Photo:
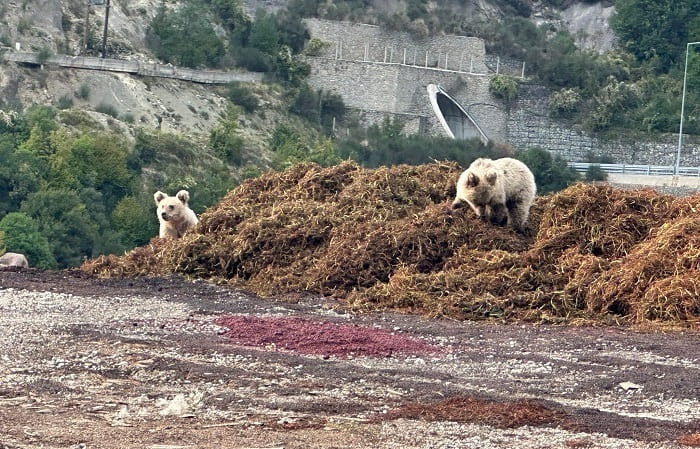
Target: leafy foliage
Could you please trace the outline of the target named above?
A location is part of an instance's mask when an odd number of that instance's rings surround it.
[[[585,178],[586,182],[606,181],[608,177],[606,173],[601,169],[600,165],[594,164],[595,165],[590,165],[586,171]]]
[[[91,257],[99,253],[93,251],[99,237],[98,228],[88,213],[86,206],[80,199],[76,192],[63,189],[59,190],[50,189],[32,193],[23,204],[21,210],[36,222],[40,233],[44,235],[55,258],[59,268],[77,266],[87,257]]]
[[[32,265],[42,268],[64,268],[78,265],[87,257],[110,253],[121,253],[137,244],[143,244],[158,233],[152,197],[155,188],[176,191],[182,188],[191,188],[190,194],[197,199],[196,210],[201,213],[205,208],[216,202],[233,187],[230,173],[224,164],[209,153],[199,164],[206,162],[207,176],[194,175],[190,167],[195,161],[195,145],[187,139],[173,134],[138,132],[133,147],[120,137],[106,132],[88,129],[84,132],[59,126],[53,108],[30,108],[23,114],[0,112],[0,198],[0,230],[5,234],[5,243],[9,250],[25,253]],[[66,120],[81,129],[91,127],[90,122]],[[154,164],[161,164],[166,170],[152,170]],[[148,178],[141,177],[144,171],[150,172]]]
[[[615,13],[611,20],[611,25],[623,44],[640,62],[656,60],[660,71],[665,72],[676,63],[680,61],[685,52],[686,43],[692,40],[693,34],[696,38],[700,29],[700,2],[696,0],[616,0],[615,5]]]
[[[242,107],[246,112],[251,113],[257,109],[259,104],[258,98],[252,93],[250,89],[240,83],[234,82],[227,85],[227,97],[235,104]]]
[[[498,74],[491,77],[489,84],[489,90],[495,97],[500,98],[508,102],[512,101],[517,97],[518,91],[518,86],[517,82],[508,76]]]
[[[234,106],[228,106],[225,116],[221,118],[218,125],[210,131],[209,144],[215,153],[231,164],[236,165],[240,165],[242,158],[242,152],[244,141],[238,132],[238,111]]]
[[[460,140],[422,135],[404,135],[403,130],[404,126],[399,120],[386,120],[380,125],[374,125],[369,128],[365,140],[361,141],[354,139],[340,140],[337,144],[339,156],[344,159],[351,158],[364,166],[373,168],[385,165],[409,164],[416,165],[430,162],[436,160],[453,160],[465,167],[478,157],[484,156],[498,157],[505,156],[507,153],[493,146],[484,146],[478,139],[468,140]]]
[[[3,240],[6,251],[21,253],[26,256],[30,265],[38,268],[47,269],[51,269],[56,268],[57,264],[49,247],[49,243],[45,236],[40,233],[37,225],[32,218],[25,214],[17,212],[12,212],[5,215],[0,222],[0,234],[5,235]]]
[[[566,161],[558,155],[554,156],[546,150],[537,147],[533,147],[518,154],[518,159],[525,163],[533,173],[537,187],[537,191],[539,195],[555,192],[563,189],[575,183],[579,178],[578,173],[573,169],[567,166]]]
[[[178,65],[195,68],[203,65],[211,67],[217,66],[220,59],[224,54],[224,44],[215,32],[209,19],[208,19],[204,5],[195,0],[190,0],[180,10],[169,11],[163,3],[158,10],[147,31],[147,42],[161,60]]]

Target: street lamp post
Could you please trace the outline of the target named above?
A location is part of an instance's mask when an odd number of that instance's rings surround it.
[[[687,75],[688,59],[689,49],[691,45],[695,45],[700,44],[700,41],[696,42],[691,42],[687,43],[686,50],[685,64],[683,86],[681,112],[678,147],[675,167],[674,174],[678,175],[680,164],[680,159],[682,144],[683,129],[684,109],[686,89]]]

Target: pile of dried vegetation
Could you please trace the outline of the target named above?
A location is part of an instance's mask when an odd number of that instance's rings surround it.
[[[604,185],[576,185],[554,195],[539,197],[532,209],[527,235],[479,221],[468,208],[449,213],[449,207],[461,168],[450,162],[365,169],[350,161],[327,169],[314,164],[299,164],[283,172],[266,174],[234,189],[220,203],[203,213],[195,231],[176,241],[157,239],[122,256],[102,256],[84,263],[82,270],[102,277],[175,274],[212,280],[267,296],[282,297],[288,293],[309,292],[335,298],[341,304],[356,310],[392,309],[406,312],[463,319],[502,318],[554,322],[614,321],[621,323],[662,323],[695,326],[700,324],[700,194],[682,199],[648,190],[623,190]]]

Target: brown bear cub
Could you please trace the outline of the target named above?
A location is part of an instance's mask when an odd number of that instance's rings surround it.
[[[168,196],[166,193],[159,191],[154,194],[154,198],[157,206],[157,214],[160,224],[159,236],[162,238],[167,237],[176,239],[182,237],[187,229],[197,224],[198,220],[194,212],[188,207],[189,193],[185,190],[180,190],[175,197]]]
[[[494,160],[483,158],[478,158],[460,176],[456,186],[456,197],[452,205],[453,210],[468,204],[478,216],[500,226],[509,224],[517,231],[523,232],[529,215],[529,211],[536,194],[536,186],[533,174],[526,165],[517,159],[509,158],[502,158]]]

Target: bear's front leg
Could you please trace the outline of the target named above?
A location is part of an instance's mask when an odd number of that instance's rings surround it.
[[[495,203],[497,204],[493,204],[487,205],[486,211],[489,222],[495,225],[500,226],[505,226],[508,222],[508,213],[505,204]]]

